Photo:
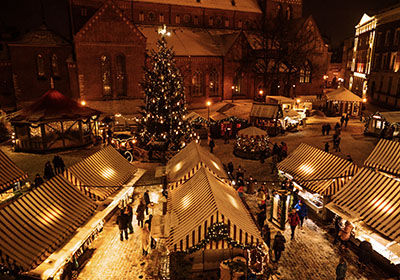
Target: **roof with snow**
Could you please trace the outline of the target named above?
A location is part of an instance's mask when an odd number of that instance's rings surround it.
[[[82,105],[66,96],[54,89],[51,89],[35,102],[29,106],[15,113],[15,116],[9,121],[14,122],[41,122],[63,120],[85,118],[100,114],[100,112],[98,111]]]
[[[171,32],[171,36],[167,37],[167,43],[169,47],[173,47],[176,56],[223,56],[228,52],[240,34],[240,31],[222,30],[215,30],[196,28],[190,28],[181,27],[177,28],[168,28],[168,31]],[[158,27],[152,26],[139,26],[138,28],[144,35],[147,39],[147,49],[151,50],[152,49],[156,50],[156,46],[157,40],[161,37],[158,33]]]
[[[353,102],[362,102],[363,100],[359,96],[348,90],[344,88],[340,88],[331,92],[326,93],[327,101],[334,101]]]
[[[69,45],[68,41],[48,28],[45,24],[43,24],[37,29],[29,32],[22,36],[21,39],[16,42],[12,43],[9,44],[11,45],[42,45],[40,46],[47,45],[52,46]]]

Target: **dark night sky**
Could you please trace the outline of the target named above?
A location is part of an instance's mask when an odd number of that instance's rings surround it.
[[[304,15],[312,14],[317,22],[321,32],[331,38],[332,45],[336,46],[345,38],[354,35],[354,27],[361,18],[364,12],[373,12],[394,3],[399,2],[399,0],[320,0],[303,0]],[[65,37],[69,37],[68,24],[68,0],[2,0],[3,7],[0,10],[0,25],[17,26],[18,30],[23,33],[29,29],[33,29],[40,26],[42,17],[41,8],[41,2],[43,3],[46,21],[49,27]]]

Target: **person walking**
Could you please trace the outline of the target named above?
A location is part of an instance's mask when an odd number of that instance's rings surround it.
[[[334,128],[335,130],[335,134],[339,135],[340,133],[340,127],[341,127],[339,123],[340,122],[337,122]]]
[[[151,203],[149,195],[149,190],[146,190],[143,196],[145,204],[145,207],[146,215],[148,215],[148,205]]]
[[[143,201],[144,200],[140,200],[140,202],[136,210],[136,217],[138,221],[138,226],[141,226],[143,229],[143,225],[144,215],[145,209],[146,207]]]
[[[282,155],[282,159],[286,158],[287,157],[288,149],[287,145],[286,143],[282,141],[281,144],[280,148]]]
[[[234,167],[232,162],[230,161],[227,166],[228,172],[228,174],[233,176]]]
[[[347,113],[346,116],[344,120],[345,122],[345,128],[347,128],[347,125],[349,120],[349,116]]]
[[[244,171],[241,166],[242,165],[239,165],[236,172],[236,176],[237,182],[241,176],[242,180],[244,177]]]
[[[268,247],[269,248],[270,248],[271,238],[271,233],[268,223],[265,223],[263,228],[262,229],[262,236],[265,242]]]
[[[40,174],[36,174],[36,176],[34,180],[34,186],[37,187],[44,183],[44,181],[41,177]]]
[[[341,138],[339,135],[336,139],[335,144],[336,152],[341,152],[340,146]]]
[[[215,146],[215,142],[214,142],[213,138],[210,138],[209,145],[211,154],[212,152],[213,154],[213,150]]]
[[[322,135],[325,136],[326,128],[326,124],[323,124],[322,127]]]
[[[352,162],[353,162],[353,161],[350,155],[346,155],[348,156],[346,157],[347,161]]]
[[[339,263],[337,267],[336,268],[336,280],[344,280],[346,276],[347,266],[347,265],[345,261],[344,257],[340,257]]]
[[[248,194],[253,194],[255,192],[254,185],[253,181],[254,181],[252,176],[251,175],[247,181],[246,179],[246,188],[247,186],[246,190]]]
[[[273,248],[275,256],[275,263],[279,262],[279,260],[281,257],[282,252],[285,250],[285,244],[286,240],[284,236],[282,235],[280,231],[278,231],[275,236],[274,239]]]
[[[147,225],[146,223],[142,229],[141,239],[142,251],[142,255],[147,257],[150,244],[150,232],[148,227],[148,223]]]
[[[113,133],[110,128],[108,128],[107,133],[107,144],[110,145],[112,140],[112,137]]]
[[[344,228],[340,230],[338,234],[341,242],[341,246],[344,248],[347,248],[348,246],[348,242],[351,236],[351,233],[353,228],[352,224],[348,221],[346,221],[345,226]]]
[[[373,249],[371,244],[369,238],[367,238],[359,244],[358,253],[360,264],[360,269],[364,271],[371,261],[372,253],[373,253]]]
[[[59,161],[58,157],[60,156],[56,155],[53,158],[52,162],[53,164],[55,174],[56,174],[60,173],[60,169],[61,170],[59,166]]]
[[[303,224],[305,217],[307,220],[308,215],[308,211],[307,207],[302,200],[299,200],[297,204],[296,204],[294,208],[297,210],[298,215],[300,219],[300,228],[304,227],[303,226]]]
[[[239,197],[242,198],[244,197],[244,193],[243,195],[244,192],[244,188],[243,185],[240,185],[237,190]]]
[[[340,127],[342,127],[345,120],[345,117],[342,115],[340,119]]]
[[[120,240],[122,241],[124,240],[123,236],[125,235],[125,239],[128,240],[128,224],[129,218],[127,214],[125,212],[123,208],[122,210],[121,208],[120,213],[117,217],[117,221],[115,222],[118,224],[120,233]]]
[[[151,232],[152,234],[152,223],[153,215],[150,214],[148,219],[145,222],[145,224],[149,224],[148,225],[150,236],[150,241],[151,239],[150,247],[151,249],[155,249],[156,245],[156,242],[154,238],[153,239]]]
[[[273,173],[279,171],[277,170],[278,156],[279,155],[275,154],[272,156],[271,163],[271,174],[275,174]]]
[[[132,234],[134,232],[133,229],[132,221],[133,219],[133,210],[131,205],[130,204],[127,204],[126,208],[125,206],[125,213],[128,217],[128,230],[129,234]]]
[[[331,129],[331,125],[329,123],[327,124],[326,125],[326,135],[329,135],[329,133]]]
[[[291,240],[295,239],[294,238],[295,232],[295,230],[297,226],[300,222],[300,219],[296,209],[292,209],[291,213],[289,213],[287,222],[288,222],[291,228]]]
[[[260,230],[261,228],[261,231],[264,227],[265,220],[266,218],[266,212],[265,210],[261,210],[257,215],[257,222]]]
[[[334,239],[333,244],[336,244],[339,238],[339,233],[341,230],[341,228],[342,220],[340,216],[336,216],[334,223]]]
[[[44,173],[44,177],[47,181],[48,180],[55,176],[54,174],[53,167],[51,165],[50,161],[47,161],[45,165]]]
[[[324,148],[325,152],[329,152],[329,148],[330,148],[329,142],[326,142],[325,146],[325,150]]]

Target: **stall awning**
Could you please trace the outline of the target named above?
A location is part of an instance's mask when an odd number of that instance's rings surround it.
[[[400,143],[391,140],[381,139],[375,147],[364,163],[365,166],[369,167],[386,172],[399,176],[400,174]]]
[[[0,260],[1,264],[11,269],[19,268],[25,271],[29,270],[37,266],[61,245],[66,240],[71,237],[77,228],[86,222],[88,218],[94,212],[96,205],[81,193],[62,176],[57,176],[0,209]]]
[[[193,141],[183,149],[177,154],[168,161],[166,168],[169,183],[181,183],[190,178],[202,166],[206,167],[215,175],[220,178],[227,179],[228,176],[221,161],[214,155],[198,144]]]
[[[278,104],[253,104],[252,109],[251,107],[250,117],[257,118],[271,119],[275,119],[281,117],[280,112],[280,105]]]
[[[357,166],[354,164],[333,154],[325,152],[319,149],[303,143],[301,143],[288,157],[277,165],[278,170],[282,171],[293,177],[293,180],[312,193],[318,193],[322,195],[331,195],[335,193],[354,175],[357,170]]]
[[[256,127],[252,126],[247,128],[246,128],[239,131],[238,134],[242,137],[252,137],[267,136],[267,132],[266,131]]]
[[[359,96],[348,90],[344,88],[339,88],[339,89],[326,93],[327,102],[328,101],[333,101],[352,102],[362,102],[363,100]]]
[[[70,167],[64,172],[65,177],[71,182],[83,191],[90,196],[94,196],[101,201],[107,197],[130,180],[134,175],[137,170],[137,168],[126,160],[121,154],[110,145]]]
[[[234,188],[215,177],[206,169],[203,166],[193,177],[178,188],[170,192],[168,200],[168,213],[170,220],[169,236],[167,242],[168,248],[172,251],[176,251],[185,250],[200,243],[205,238],[208,229],[213,223],[222,222],[230,226],[230,238],[241,244],[249,244],[254,245],[263,243],[258,229]],[[227,241],[211,244],[206,248],[228,248]]]
[[[400,111],[392,111],[388,112],[377,112],[373,115],[379,115],[383,117],[385,121],[389,122],[389,123],[393,124],[397,123],[400,124]]]
[[[400,187],[400,181],[366,168],[362,168],[337,194],[333,196],[332,202],[327,205],[328,208],[332,208],[341,209],[343,212],[352,213],[357,216],[370,227],[375,230],[394,241],[400,242],[400,217],[399,213],[400,205],[400,197],[399,193]]]
[[[1,149],[0,152],[0,192],[3,192],[9,189],[14,185],[12,184],[25,179],[29,176],[17,166]]]

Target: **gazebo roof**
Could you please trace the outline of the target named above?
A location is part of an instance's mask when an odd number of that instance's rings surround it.
[[[266,131],[256,127],[252,126],[247,128],[246,128],[239,131],[238,134],[242,136],[251,137],[262,136],[266,136],[267,134],[267,132]]]
[[[352,92],[344,88],[340,88],[338,89],[333,91],[326,94],[327,100],[330,101],[335,101],[354,102],[361,102],[364,100]]]
[[[66,96],[54,89],[50,89],[41,97],[37,101],[17,112],[10,122],[43,122],[61,120],[87,118],[101,113],[98,111],[82,105]]]

